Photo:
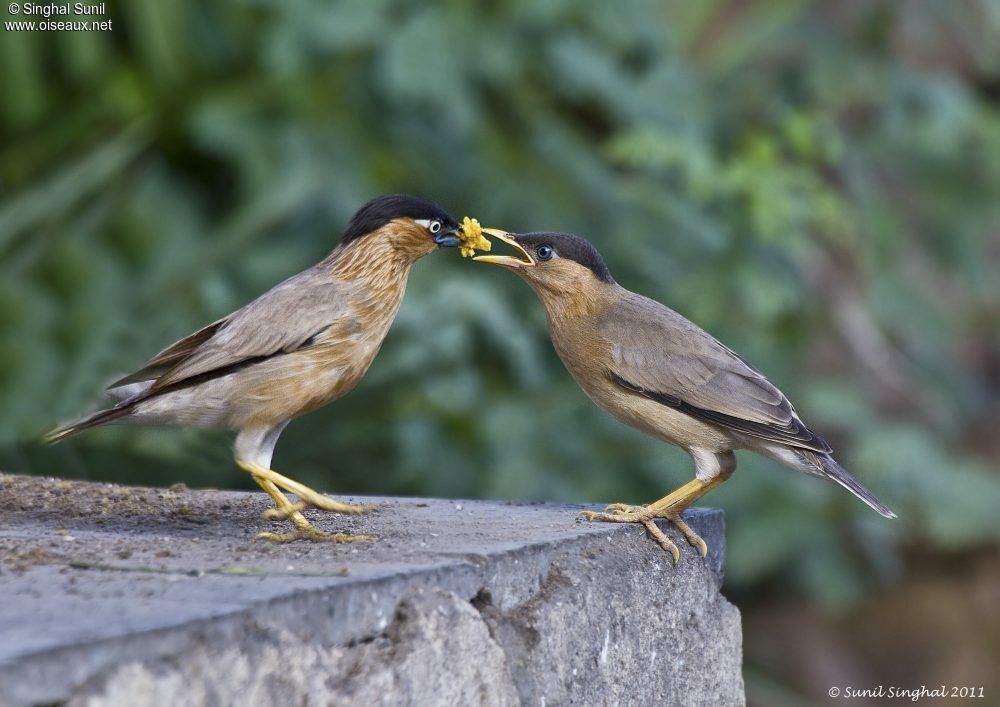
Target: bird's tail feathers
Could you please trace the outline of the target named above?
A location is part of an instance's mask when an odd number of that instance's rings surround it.
[[[87,429],[111,422],[131,413],[130,407],[115,407],[96,412],[78,421],[62,427],[57,428],[45,434],[43,439],[46,443],[54,444]]]
[[[890,519],[898,517],[893,511],[879,501],[874,495],[831,456],[827,454],[810,454],[811,459],[822,471],[828,477],[852,493],[881,515]]]

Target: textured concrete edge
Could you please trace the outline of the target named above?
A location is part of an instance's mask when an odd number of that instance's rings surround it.
[[[280,627],[305,643],[347,646],[370,640],[385,631],[403,598],[420,590],[445,590],[471,602],[485,591],[498,611],[516,606],[536,594],[547,577],[554,557],[581,552],[588,544],[605,537],[620,543],[648,542],[635,526],[607,525],[598,532],[589,532],[567,539],[532,543],[483,555],[463,554],[437,565],[292,592],[285,595],[208,619],[198,619],[183,624],[33,654],[0,669],[0,699],[13,704],[33,704],[66,700],[82,685],[120,664],[155,662],[188,652],[198,645],[235,645],[263,627]],[[705,538],[712,550],[706,564],[718,590],[724,553],[723,513],[715,509],[697,509],[687,519]],[[689,562],[703,562],[685,545],[684,559],[673,571],[690,571]]]
[[[500,706],[550,704],[660,704],[693,705],[743,704],[740,614],[716,589],[706,567],[693,557],[678,574],[666,569],[660,558],[628,542],[625,546],[591,535],[583,547],[562,547],[554,553],[536,590],[506,611],[498,608],[486,586],[472,600],[443,588],[408,587],[379,635],[342,646],[307,642],[273,619],[226,644],[200,643],[178,657],[154,662],[133,661],[110,669],[79,691],[69,704],[105,707],[170,704],[233,704],[420,705],[486,704]]]

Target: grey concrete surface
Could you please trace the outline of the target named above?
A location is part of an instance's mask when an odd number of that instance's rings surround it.
[[[396,498],[347,498],[379,503],[376,512],[354,518],[309,511],[318,528],[375,535],[378,541],[348,545],[297,543],[279,546],[253,540],[256,531],[282,527],[259,516],[270,500],[262,494],[184,489],[151,489],[0,474],[0,704],[5,705],[353,705],[742,705],[740,613],[719,594],[725,543],[722,511],[697,508],[685,516],[712,549],[703,559],[671,528],[665,528],[683,552],[678,566],[638,526],[575,522],[576,506]]]

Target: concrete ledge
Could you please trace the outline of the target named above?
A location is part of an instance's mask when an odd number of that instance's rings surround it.
[[[255,533],[270,526],[259,515],[269,505],[264,494],[139,488],[4,475],[0,477],[0,704],[174,705],[229,704],[378,705],[743,704],[739,612],[719,594],[724,548],[722,511],[702,508],[685,516],[711,547],[709,559],[700,558],[672,528],[667,530],[683,551],[677,568],[640,527],[574,522],[576,506],[420,499],[350,498],[382,504],[377,512],[356,518],[310,513],[319,527],[376,535],[379,542],[349,545],[295,543],[281,546],[252,541]]]

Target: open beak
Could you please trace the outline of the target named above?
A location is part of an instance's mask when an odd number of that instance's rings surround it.
[[[500,255],[481,255],[473,257],[475,261],[490,263],[513,268],[520,268],[534,266],[535,262],[529,254],[522,246],[518,244],[514,235],[500,229],[488,228],[482,228],[482,232],[499,240],[513,247],[523,257],[519,257]]]
[[[439,247],[454,247],[459,245],[460,240],[457,234],[460,230],[460,227],[456,227],[449,230],[440,232],[434,235],[433,238],[434,243]]]

